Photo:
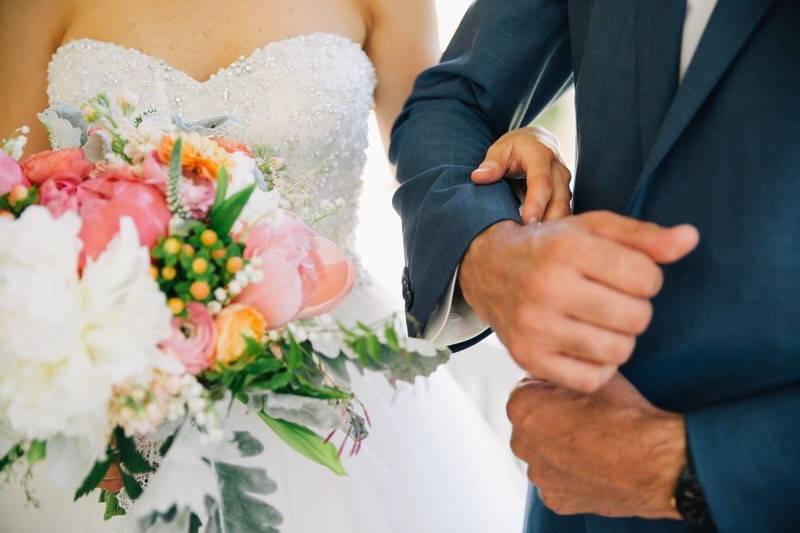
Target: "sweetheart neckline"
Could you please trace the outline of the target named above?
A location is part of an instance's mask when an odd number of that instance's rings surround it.
[[[371,60],[359,43],[355,42],[350,38],[340,34],[331,32],[311,32],[271,41],[255,49],[247,55],[242,55],[228,65],[221,67],[204,80],[199,80],[180,68],[171,64],[165,60],[136,48],[123,45],[114,42],[90,38],[82,38],[74,39],[60,45],[53,54],[50,63],[55,59],[59,52],[79,43],[94,43],[130,52],[163,65],[170,70],[181,75],[200,86],[208,85],[226,72],[231,71],[244,62],[252,60],[258,56],[278,46],[315,37],[328,37],[357,47],[367,60],[371,62]]]

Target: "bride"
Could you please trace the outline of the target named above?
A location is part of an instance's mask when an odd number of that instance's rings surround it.
[[[368,116],[374,105],[384,142],[418,72],[438,60],[434,7],[430,0],[243,0],[210,2],[143,0],[33,0],[24,2],[0,2],[0,133],[35,121],[35,113],[51,103],[79,104],[98,92],[137,94],[140,106],[159,108],[191,120],[225,114],[241,117],[226,134],[249,144],[268,146],[285,159],[293,174],[313,176],[306,185],[317,199],[345,199],[345,209],[316,227],[355,254],[353,240],[366,144]],[[391,388],[380,375],[355,376],[354,389],[370,411],[374,426],[361,454],[347,461],[348,477],[341,479],[292,452],[256,421],[247,425],[267,446],[266,470],[280,488],[268,499],[285,516],[281,531],[350,533],[385,532],[515,532],[521,528],[525,482],[498,441],[445,370],[411,387]],[[3,532],[44,531],[77,532],[133,528],[122,519],[103,525],[101,506],[91,496],[72,504],[70,493],[51,487],[44,472],[37,473],[36,492],[43,508],[24,507],[22,491],[10,483],[0,497],[0,528]],[[388,294],[364,277],[344,307],[381,319],[394,312]],[[48,147],[43,128],[31,127],[29,153]]]

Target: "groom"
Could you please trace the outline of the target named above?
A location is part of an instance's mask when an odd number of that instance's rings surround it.
[[[439,65],[422,74],[394,130],[392,151],[401,185],[393,203],[403,218],[407,263],[403,284],[409,313],[418,319],[417,334],[446,341],[458,349],[480,340],[491,325],[524,369],[546,381],[528,380],[513,393],[508,410],[514,427],[513,450],[528,463],[533,483],[526,527],[528,532],[675,531],[783,532],[800,530],[800,211],[800,3],[795,0],[717,0],[631,0],[476,0]],[[506,182],[475,186],[469,177],[496,138],[532,120],[570,84],[575,86],[579,153],[573,217],[537,225],[519,224],[518,204]],[[681,259],[662,271],[655,266]]]

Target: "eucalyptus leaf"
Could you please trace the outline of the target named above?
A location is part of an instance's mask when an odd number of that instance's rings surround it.
[[[273,480],[269,478],[264,469],[222,462],[215,462],[214,466],[217,474],[221,498],[220,516],[226,533],[249,533],[254,532],[279,533],[278,527],[283,521],[281,514],[272,506],[254,495],[264,496],[273,493],[277,490],[277,486]]]
[[[337,475],[346,475],[336,448],[329,442],[325,442],[321,437],[312,431],[300,425],[281,419],[271,417],[262,410],[258,416],[272,429],[274,433],[293,449],[307,458],[328,468]]]
[[[440,366],[446,363],[450,358],[450,351],[446,349],[438,349],[435,356],[423,355],[415,352],[405,351],[398,353],[393,353],[384,361],[385,365],[385,373],[388,378],[406,382],[413,384],[417,377],[428,377]]]
[[[286,420],[305,427],[312,427],[323,431],[333,429],[341,424],[341,410],[333,403],[329,401],[313,398],[297,396],[292,394],[280,394],[268,392],[259,400],[263,399],[263,409],[272,418]]]
[[[204,136],[215,135],[219,135],[222,128],[229,123],[235,123],[241,120],[241,116],[234,114],[226,114],[193,121],[184,121],[180,115],[174,115],[171,120],[178,130],[186,132],[194,132]]]
[[[81,147],[82,133],[81,129],[74,127],[69,120],[61,117],[51,108],[37,115],[47,131],[49,139],[52,149],[57,150],[71,148]]]
[[[234,434],[234,440],[242,457],[252,457],[261,454],[264,450],[263,444],[249,433],[242,431],[236,431]]]

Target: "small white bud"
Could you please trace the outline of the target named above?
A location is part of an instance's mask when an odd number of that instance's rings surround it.
[[[242,286],[241,285],[238,281],[234,280],[229,283],[228,287],[228,291],[234,296],[238,295],[242,290]]]

